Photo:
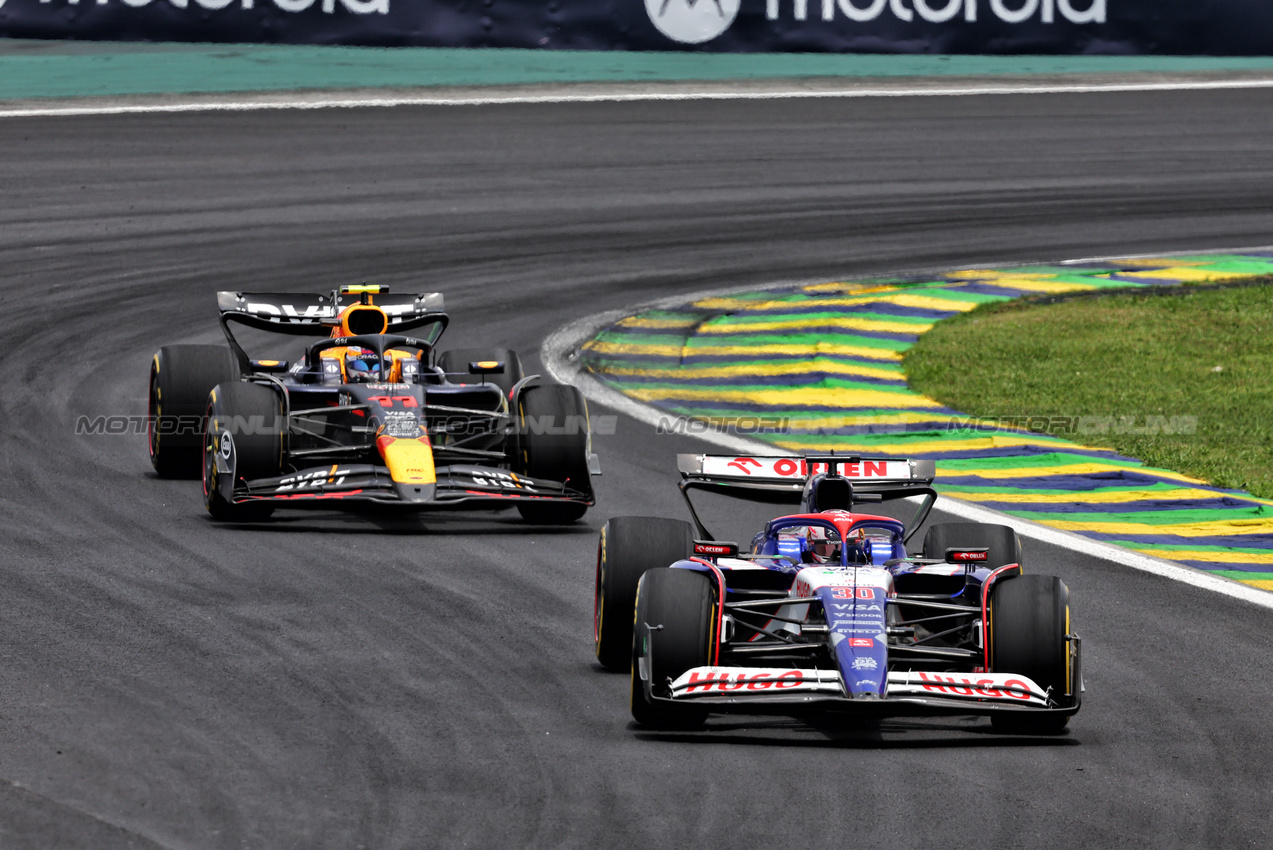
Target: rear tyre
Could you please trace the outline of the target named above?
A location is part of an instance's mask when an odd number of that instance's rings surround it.
[[[572,489],[592,495],[592,488],[588,460],[590,450],[588,411],[582,395],[575,387],[563,385],[532,385],[521,392],[516,413],[518,434],[513,462],[514,470],[530,477],[562,482]],[[545,503],[523,502],[516,506],[524,520],[539,524],[558,524],[576,521],[586,513],[589,505],[577,503]]]
[[[148,401],[148,445],[151,464],[160,477],[172,479],[194,479],[200,476],[204,427],[203,419],[209,393],[215,385],[235,381],[239,377],[237,363],[228,347],[209,345],[173,345],[163,347],[153,356],[149,374]]]
[[[226,499],[221,492],[216,460],[219,452],[223,458],[232,455],[235,482],[277,476],[282,472],[283,429],[285,424],[280,396],[272,387],[254,383],[230,383],[216,386],[208,397],[206,436],[203,446],[203,485],[206,508],[216,520],[240,522],[257,521],[269,518],[275,508],[271,503],[257,502],[235,504]]]
[[[708,710],[690,705],[670,705],[652,702],[646,696],[640,671],[646,666],[655,696],[668,696],[668,683],[690,669],[708,665],[714,630],[712,584],[704,575],[688,569],[651,569],[640,578],[636,595],[631,680],[631,713],[638,724],[658,729],[692,729],[702,726],[708,716]],[[649,634],[648,640],[643,634],[642,624],[662,628]]]
[[[1009,564],[1022,564],[1022,554],[1020,541],[1015,531],[1008,526],[978,523],[945,523],[933,525],[925,534],[922,558],[942,559],[949,548],[989,548],[988,559],[985,565],[992,569]]]
[[[508,399],[513,386],[524,377],[521,361],[515,351],[507,349],[490,349],[469,348],[449,350],[440,354],[436,362],[443,371],[449,373],[447,380],[454,384],[473,384],[488,383],[499,387],[504,398]],[[482,375],[468,375],[469,363],[492,360],[505,362],[504,374]]]
[[[664,567],[691,555],[694,535],[690,524],[679,520],[651,517],[615,517],[605,523],[599,537],[595,586],[594,641],[596,656],[605,668],[615,671],[628,671],[632,658],[632,621],[638,581],[647,570]]]
[[[991,671],[1024,675],[1045,689],[1051,688],[1052,699],[1061,704],[1072,702],[1074,691],[1067,635],[1069,627],[1068,588],[1058,577],[1037,575],[1022,575],[1000,580],[992,587],[989,601]],[[1057,734],[1063,731],[1069,717],[1023,714],[992,716],[993,727],[1001,731],[1032,734]]]

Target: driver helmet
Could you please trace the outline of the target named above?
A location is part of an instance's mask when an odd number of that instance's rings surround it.
[[[812,562],[820,564],[839,564],[841,560],[841,541],[836,533],[820,526],[809,526],[807,533],[808,552]]]
[[[871,553],[871,546],[866,537],[864,529],[860,528],[852,533],[847,543],[849,555],[848,564],[872,564]]]
[[[380,379],[379,358],[375,352],[357,348],[351,348],[345,358],[345,367],[346,381],[352,383],[374,381]]]

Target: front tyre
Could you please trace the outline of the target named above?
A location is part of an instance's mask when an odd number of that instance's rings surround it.
[[[253,383],[230,383],[217,386],[209,393],[203,451],[203,491],[207,510],[217,520],[237,522],[259,521],[268,518],[275,507],[267,502],[233,503],[224,492],[233,487],[222,479],[229,474],[233,484],[280,475],[282,471],[283,432],[285,425],[281,400],[277,392],[269,386]],[[218,459],[230,468],[228,473],[219,470]]]
[[[631,666],[632,620],[638,582],[647,570],[665,567],[692,554],[694,532],[690,524],[680,520],[652,517],[615,517],[604,523],[599,536],[595,585],[594,638],[596,657],[605,668],[615,671],[627,671]]]
[[[192,479],[200,476],[204,425],[203,418],[209,392],[216,384],[234,382],[238,377],[238,368],[229,347],[210,345],[173,345],[160,348],[152,358],[148,386],[148,411],[147,430],[149,455],[152,466],[161,478]]]
[[[1058,577],[1039,575],[1023,575],[999,580],[992,588],[989,601],[990,664],[992,672],[1014,673],[1028,677],[1045,690],[1050,688],[1053,701],[1062,704],[1073,701],[1076,694],[1067,636],[1069,629],[1068,588]],[[999,731],[1033,734],[1057,734],[1063,731],[1070,718],[1048,714],[1022,714],[992,716],[993,727]]]
[[[644,573],[639,582],[636,596],[631,681],[631,714],[638,724],[658,729],[693,729],[702,726],[709,714],[706,709],[688,704],[674,705],[653,702],[646,697],[644,682],[648,678],[655,696],[668,696],[668,684],[690,669],[708,665],[714,637],[714,605],[712,584],[705,575],[685,569],[654,569]],[[644,625],[651,629],[647,636]]]
[[[592,488],[589,467],[589,424],[587,406],[582,394],[572,385],[531,385],[521,392],[516,414],[518,434],[512,464],[515,471],[531,477],[561,482],[571,489],[592,495]],[[518,511],[525,520],[539,524],[561,524],[577,521],[587,512],[588,504],[526,501],[517,504]]]

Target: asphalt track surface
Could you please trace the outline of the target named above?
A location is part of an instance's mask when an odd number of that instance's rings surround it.
[[[705,447],[620,417],[615,434],[595,438],[604,469],[598,506],[577,526],[532,530],[505,513],[448,520],[301,514],[259,527],[218,526],[203,514],[196,484],[155,479],[140,436],[74,435],[78,415],[143,414],[147,359],[161,343],[218,341],[212,293],[219,288],[317,291],[360,280],[445,292],[454,320],[449,343],[512,345],[533,369],[544,337],[577,316],[702,288],[962,265],[1267,244],[1273,231],[1273,99],[1261,91],[905,99],[498,106],[16,119],[0,122],[0,292],[9,311],[0,398],[0,845],[7,847],[273,847],[1266,846],[1269,828],[1273,627],[1268,611],[1040,543],[1028,546],[1028,566],[1066,579],[1085,650],[1086,704],[1063,738],[998,737],[978,720],[887,721],[877,729],[719,718],[706,733],[667,735],[637,730],[626,713],[627,678],[601,672],[590,655],[595,530],[611,514],[682,514],[675,500],[673,453]]]

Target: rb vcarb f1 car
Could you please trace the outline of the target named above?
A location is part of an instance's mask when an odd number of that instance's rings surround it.
[[[680,489],[694,522],[648,517],[614,517],[602,528],[598,551],[594,632],[596,655],[605,668],[631,671],[631,712],[637,723],[657,728],[695,728],[716,712],[792,715],[829,711],[861,716],[918,715],[985,715],[999,730],[1059,734],[1082,704],[1081,640],[1071,629],[1068,589],[1058,577],[1023,573],[1020,542],[1012,528],[993,524],[949,523],[930,526],[918,555],[907,554],[906,544],[922,525],[935,501],[933,462],[890,458],[679,455]],[[736,544],[714,540],[701,521],[688,494],[703,489],[753,501],[801,504],[800,512],[769,521],[742,554]],[[859,505],[898,501],[917,506],[909,522],[860,511]]]

